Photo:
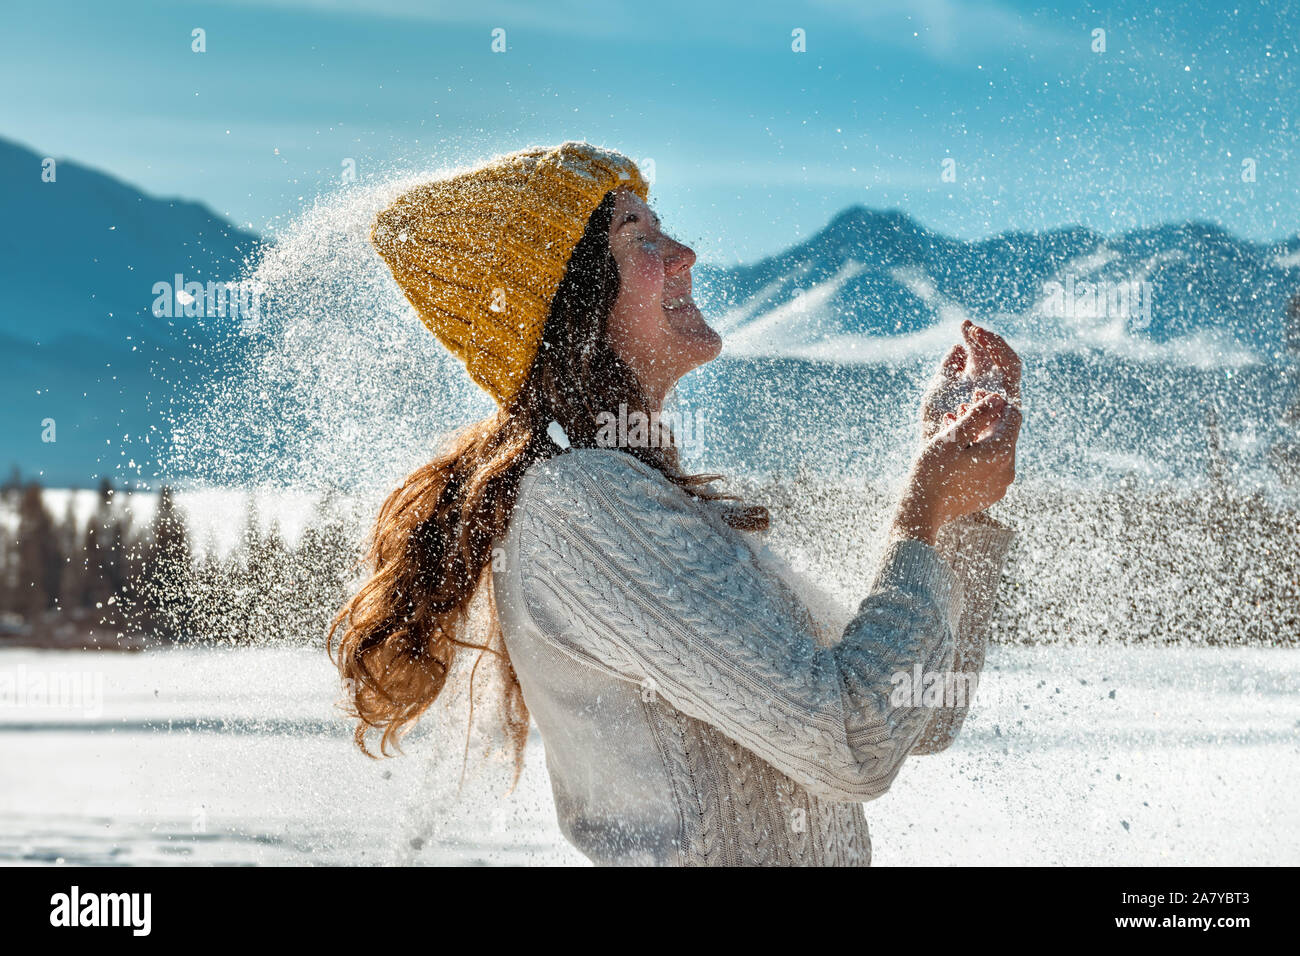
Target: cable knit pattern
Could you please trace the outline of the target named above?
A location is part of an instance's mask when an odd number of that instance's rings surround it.
[[[693,865],[869,865],[871,846],[862,804],[821,801],[804,788],[715,729],[668,706],[647,707],[647,719],[663,744],[665,758],[676,771],[670,773],[679,804],[695,812],[683,813],[682,862]]]
[[[946,749],[955,738],[966,718],[971,702],[969,693],[974,691],[985,660],[990,619],[996,603],[996,596],[1007,554],[1015,534],[1014,530],[981,513],[944,526],[938,537],[937,548],[963,583],[964,600],[962,614],[957,628],[953,672],[974,675],[966,684],[967,694],[955,706],[931,707],[931,717],[912,750],[913,755],[936,753]]]
[[[598,863],[741,864],[869,864],[870,840],[860,802],[883,794],[934,719],[932,708],[891,703],[892,677],[919,664],[927,672],[951,669],[963,600],[961,582],[937,550],[919,541],[894,541],[885,550],[873,585],[837,645],[819,647],[808,610],[758,562],[745,537],[725,524],[718,508],[701,503],[634,458],[616,450],[577,449],[533,466],[524,478],[494,583],[505,639],[545,744],[561,827],[577,847]]]

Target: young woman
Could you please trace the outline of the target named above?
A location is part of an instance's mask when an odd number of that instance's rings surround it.
[[[679,377],[720,354],[721,342],[691,300],[692,250],[668,236],[647,202],[648,186],[631,159],[584,143],[523,150],[404,194],[378,216],[370,237],[420,317],[500,404],[497,414],[470,427],[391,495],[381,509],[372,545],[373,576],[336,618],[337,664],[353,692],[359,745],[376,728],[384,753],[441,693],[455,654],[486,649],[504,666],[508,690],[504,720],[521,755],[531,716],[541,730],[561,831],[587,857],[600,864],[869,864],[871,844],[861,804],[886,792],[906,755],[943,749],[961,724],[965,702],[894,694],[900,676],[979,671],[988,613],[1012,532],[979,512],[1002,497],[1012,480],[1019,422],[1019,360],[1002,339],[968,323],[924,401],[924,441],[899,501],[876,577],[839,640],[825,647],[813,614],[752,538],[768,524],[767,511],[713,490],[715,476],[686,474],[671,442],[638,439],[607,448],[609,414],[656,413]],[[481,644],[465,639],[469,606],[481,587],[494,599],[493,639]]]

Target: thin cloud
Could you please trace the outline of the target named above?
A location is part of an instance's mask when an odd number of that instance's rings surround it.
[[[486,4],[471,4],[423,0],[371,0],[360,10],[354,0],[222,0],[226,5],[264,9],[268,7],[305,10],[319,14],[369,20],[378,18],[426,23],[442,23],[459,26],[473,24],[485,27],[524,28],[592,36],[623,34],[636,22],[617,8],[600,8],[600,15],[593,15],[592,7],[577,0],[548,0],[547,4],[508,0]]]
[[[955,3],[951,0],[886,0],[866,5],[858,0],[815,0],[818,6],[849,24],[856,25],[871,39],[915,51],[937,62],[971,61],[994,53],[1027,50],[1040,54],[1083,53],[1088,50],[1089,35],[1082,29],[1069,29],[1058,20],[1045,25],[1040,19],[1000,4],[988,2]]]

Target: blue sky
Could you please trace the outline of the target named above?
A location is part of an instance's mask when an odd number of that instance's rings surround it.
[[[749,261],[807,237],[851,202],[904,210],[929,227],[965,238],[1079,222],[1106,232],[1171,220],[1204,219],[1260,240],[1299,232],[1300,150],[1297,127],[1300,8],[1295,3],[1189,4],[1043,5],[941,0],[842,0],[803,4],[669,2],[641,3],[264,0],[253,2],[159,3],[125,1],[15,5],[0,38],[0,136],[107,170],[153,193],[199,199],[241,224],[270,233],[319,192],[339,188],[343,160],[355,159],[359,177],[465,162],[529,144],[585,138],[654,162],[652,201],[672,231],[713,262]],[[190,51],[194,27],[206,30],[207,53]],[[490,51],[496,27],[505,29],[506,53]],[[792,51],[794,29],[805,30],[807,53]],[[1242,182],[1243,160],[1254,160],[1255,182]],[[1095,29],[1105,29],[1106,52],[1093,51]],[[940,179],[949,157],[957,180]]]

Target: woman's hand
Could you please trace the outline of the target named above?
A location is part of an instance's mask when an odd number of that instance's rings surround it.
[[[948,352],[922,400],[922,436],[926,441],[956,420],[960,414],[986,394],[1000,393],[1013,404],[1020,406],[1021,360],[1003,338],[966,320],[962,325],[964,344],[957,344]]]
[[[924,446],[914,465],[894,522],[893,533],[934,543],[939,529],[949,521],[981,511],[1002,498],[1014,479],[1015,451],[1021,422],[1020,397],[1021,361],[1004,339],[967,321],[962,326],[965,345],[955,345],[945,358],[936,379],[926,393],[922,408]]]
[[[1015,477],[1015,452],[1021,421],[1021,411],[1000,394],[994,392],[980,399],[955,421],[928,441],[914,464],[894,521],[893,532],[898,536],[920,538],[933,546],[939,529],[950,521],[983,510],[1002,498]]]

